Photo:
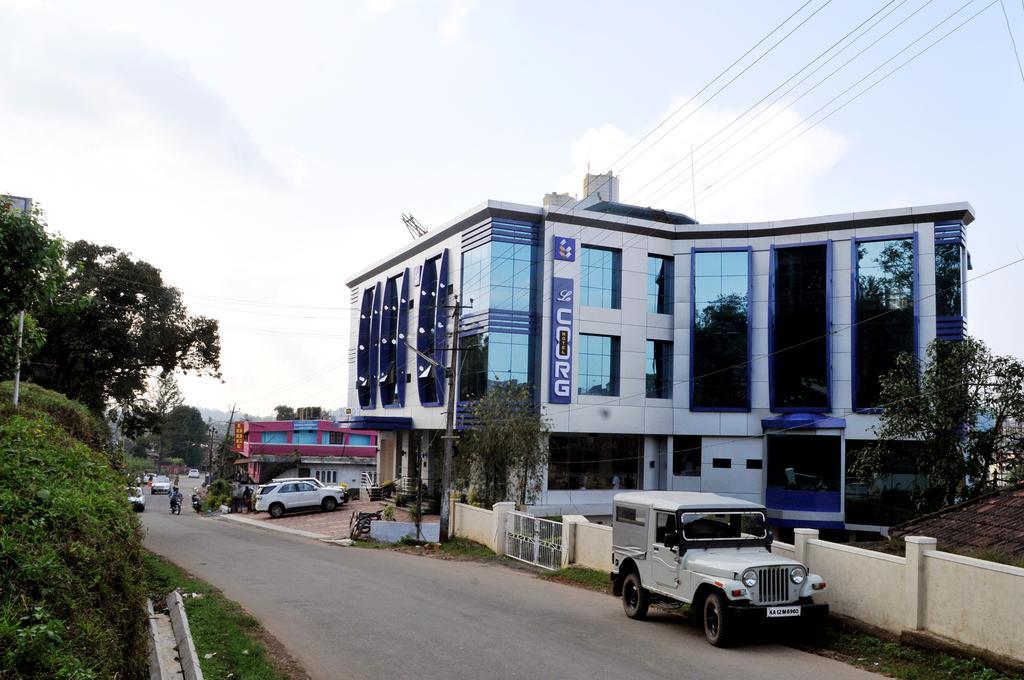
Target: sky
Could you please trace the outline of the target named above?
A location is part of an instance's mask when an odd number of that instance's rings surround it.
[[[194,312],[221,320],[223,381],[184,375],[180,381],[188,404],[269,415],[276,404],[346,406],[349,276],[408,243],[403,211],[433,228],[489,198],[538,206],[547,191],[579,192],[585,171],[619,174],[622,200],[690,213],[702,222],[761,221],[969,200],[978,218],[967,230],[975,280],[968,286],[968,329],[999,353],[1022,356],[1024,262],[991,271],[1024,257],[1018,203],[1024,195],[1024,83],[1009,34],[1024,51],[1024,0],[979,0],[824,0],[625,3],[601,0],[556,3],[508,0],[385,0],[287,3],[0,0],[0,192],[33,197],[46,211],[51,229],[64,237],[112,245],[158,267]]]

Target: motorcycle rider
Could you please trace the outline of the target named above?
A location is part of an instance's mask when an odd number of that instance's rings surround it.
[[[174,486],[170,495],[170,506],[172,514],[177,511],[180,515],[180,508],[182,500],[182,495],[177,486]]]
[[[201,508],[201,503],[200,498],[198,493],[194,492],[191,497],[192,507],[195,512],[200,512]]]

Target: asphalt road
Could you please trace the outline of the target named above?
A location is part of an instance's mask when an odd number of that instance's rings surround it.
[[[747,678],[792,679],[877,680],[877,676],[834,661],[774,644],[755,644],[723,650],[708,646],[701,631],[675,616],[656,614],[643,623],[626,619],[618,601],[605,595],[542,580],[525,571],[492,564],[446,561],[386,551],[336,547],[293,536],[195,515],[187,504],[191,491],[186,488],[183,515],[170,516],[165,496],[149,497],[142,519],[147,530],[146,546],[213,584],[256,616],[316,678],[545,678],[648,678],[741,680]]]

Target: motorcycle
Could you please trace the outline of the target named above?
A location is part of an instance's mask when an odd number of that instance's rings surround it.
[[[177,492],[171,494],[170,501],[170,510],[172,514],[176,514],[180,515],[181,511],[181,494]]]
[[[191,500],[192,507],[195,512],[201,512],[201,502],[198,494],[193,493]]]

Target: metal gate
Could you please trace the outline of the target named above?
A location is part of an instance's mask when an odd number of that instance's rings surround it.
[[[520,512],[509,512],[506,516],[506,554],[512,558],[551,570],[562,569],[563,540],[562,523],[535,517]]]

